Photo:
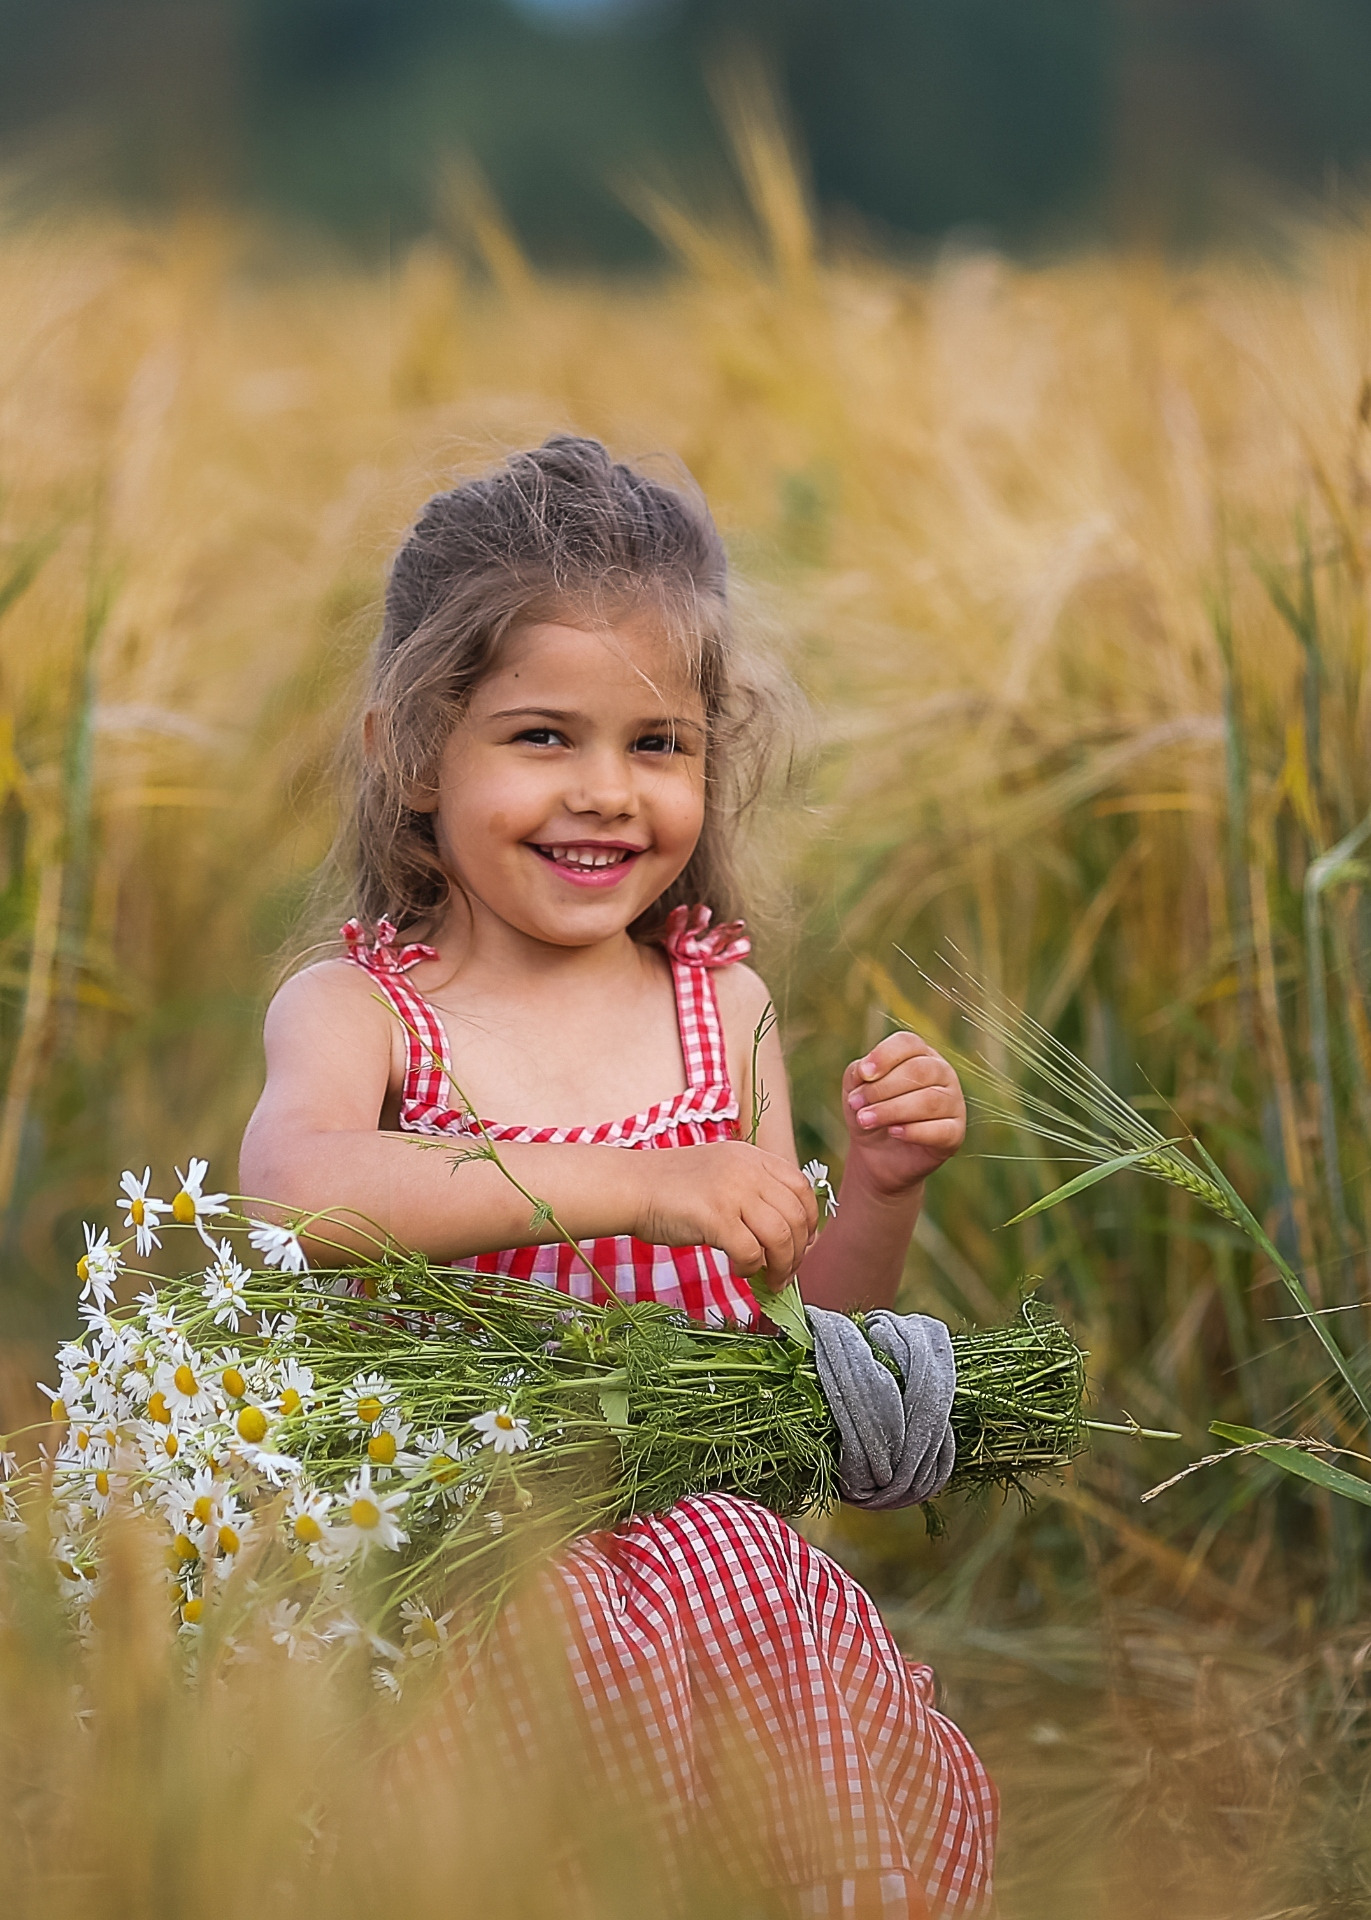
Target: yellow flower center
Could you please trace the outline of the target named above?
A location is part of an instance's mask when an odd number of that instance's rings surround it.
[[[200,1495],[194,1502],[191,1510],[194,1518],[203,1525],[207,1525],[212,1517],[213,1507],[213,1501],[209,1495]]]
[[[282,1394],[281,1403],[281,1413],[287,1417],[300,1413],[303,1403],[300,1393],[294,1387],[287,1387]]]
[[[365,1424],[371,1424],[380,1419],[383,1409],[382,1401],[372,1393],[359,1398],[357,1405],[358,1420]]]
[[[55,1563],[60,1574],[65,1578],[74,1582],[80,1578],[78,1571],[69,1561],[60,1560]]]
[[[495,1415],[494,1425],[504,1431],[513,1431],[515,1424],[514,1419],[508,1414],[503,1411]]]
[[[224,1390],[231,1398],[242,1398],[245,1393],[246,1387],[244,1376],[236,1367],[230,1366],[223,1370],[221,1379]]]
[[[178,1532],[173,1543],[173,1550],[179,1560],[189,1563],[199,1558],[198,1549],[188,1535],[183,1532]]]
[[[108,1495],[110,1486],[109,1477],[107,1470],[101,1469],[96,1472],[94,1482],[97,1494],[102,1498]]]
[[[429,1463],[432,1478],[440,1484],[447,1484],[457,1478],[460,1470],[457,1464],[449,1455],[440,1453],[432,1456]]]
[[[293,1522],[293,1531],[295,1539],[303,1544],[310,1545],[318,1543],[323,1537],[323,1532],[319,1523],[311,1514],[301,1513]]]
[[[425,1615],[420,1619],[417,1630],[421,1637],[426,1638],[435,1643],[439,1643],[441,1639],[440,1633],[437,1623],[431,1616]]]
[[[170,1415],[164,1394],[159,1390],[152,1393],[149,1398],[148,1405],[148,1418],[154,1422],[161,1424],[170,1424]]]
[[[361,1287],[361,1297],[370,1300],[375,1300],[378,1296],[378,1289],[376,1281],[372,1277],[367,1277],[362,1280]]]
[[[232,1526],[225,1524],[218,1529],[218,1543],[220,1551],[227,1555],[233,1555],[238,1551],[241,1545],[241,1540],[239,1534]]]
[[[197,1213],[195,1200],[186,1189],[182,1188],[174,1198],[171,1209],[173,1217],[179,1224],[191,1224],[195,1221]]]
[[[163,1438],[163,1448],[168,1458],[174,1458],[179,1450],[179,1441],[175,1433],[169,1431]]]
[[[99,1370],[98,1362],[92,1360],[87,1363],[86,1369],[87,1377],[92,1379],[98,1376]]]
[[[239,1436],[245,1441],[251,1444],[259,1444],[265,1436],[268,1424],[266,1416],[260,1407],[248,1406],[239,1411],[235,1425]]]
[[[79,1450],[84,1452],[88,1447],[90,1443],[90,1436],[88,1430],[82,1429],[77,1432],[75,1437],[77,1446]]]
[[[173,1377],[173,1382],[178,1392],[187,1397],[194,1396],[199,1390],[198,1382],[194,1373],[188,1364],[183,1363],[176,1368]]]
[[[55,1422],[65,1422],[68,1417],[63,1400],[56,1398],[50,1403],[50,1417]]]
[[[181,1619],[188,1624],[197,1624],[203,1616],[204,1601],[200,1598],[196,1597],[186,1601],[181,1608]]]
[[[89,1276],[89,1264],[87,1256],[82,1255],[76,1264],[76,1273],[79,1280],[84,1284]]]
[[[353,1525],[363,1530],[371,1530],[378,1526],[381,1518],[381,1511],[377,1504],[369,1498],[359,1497],[352,1502],[349,1508],[349,1516]]]
[[[136,1198],[131,1201],[129,1212],[130,1223],[137,1227],[142,1226],[145,1222],[145,1206],[142,1199]]]
[[[381,1432],[371,1437],[368,1443],[368,1454],[372,1462],[389,1467],[395,1461],[397,1449],[395,1434],[389,1432]]]

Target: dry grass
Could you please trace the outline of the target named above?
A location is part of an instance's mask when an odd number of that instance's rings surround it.
[[[731,238],[658,203],[684,264],[661,282],[539,282],[484,209],[381,274],[208,215],[144,230],[103,222],[0,233],[0,1176],[7,1425],[28,1413],[26,1382],[70,1310],[67,1278],[83,1215],[105,1216],[118,1169],[208,1151],[225,1172],[259,1076],[255,1036],[272,960],[331,830],[325,765],[374,616],[385,556],[420,502],[455,470],[561,426],[599,432],[623,451],[674,450],[702,481],[731,540],[757,626],[783,644],[816,703],[822,738],[800,850],[789,857],[797,939],[768,957],[788,1008],[804,1147],[834,1153],[836,1067],[894,1012],[937,1034],[939,1015],[892,944],[927,959],[942,938],[1125,1089],[1175,1100],[1330,1305],[1366,1301],[1371,1064],[1366,869],[1342,871],[1322,894],[1330,1042],[1323,1089],[1304,909],[1308,867],[1371,809],[1366,573],[1371,471],[1371,236],[1350,217],[1290,233],[1286,262],[1087,257],[1033,269],[957,253],[918,274],[875,259],[818,259],[765,140],[750,158],[759,230]],[[1311,1493],[1232,1468],[1146,1509],[1135,1494],[1177,1460],[1119,1445],[1037,1509],[957,1516],[948,1543],[840,1520],[829,1531],[943,1662],[1009,1790],[1007,1913],[1258,1914],[1371,1911],[1355,1846],[1366,1773],[1364,1525]],[[1027,1268],[1044,1273],[1093,1350],[1100,1398],[1203,1444],[1208,1419],[1337,1424],[1268,1273],[1189,1208],[1122,1184],[1008,1234],[992,1231],[1050,1181],[1033,1164],[969,1159],[943,1177],[910,1274],[923,1302],[989,1319]],[[186,1905],[221,1880],[211,1849],[155,1871]],[[12,1725],[53,1725],[60,1709],[11,1692]],[[184,1808],[194,1826],[228,1789],[210,1769]],[[261,1781],[283,1780],[297,1753],[275,1729]],[[62,1772],[67,1736],[54,1730],[32,1764]],[[235,1740],[212,1717],[183,1734],[193,1745]],[[275,1816],[246,1799],[240,1821],[268,1837]],[[141,1914],[144,1893],[75,1908]],[[1138,1872],[1164,1853],[1184,1881]]]

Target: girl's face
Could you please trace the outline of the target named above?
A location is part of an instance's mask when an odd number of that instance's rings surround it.
[[[436,804],[437,841],[443,864],[479,913],[482,908],[534,940],[557,946],[587,946],[619,934],[680,875],[695,848],[703,823],[706,732],[703,700],[664,639],[636,626],[596,632],[547,622],[512,632],[494,671],[479,685],[440,758]]]

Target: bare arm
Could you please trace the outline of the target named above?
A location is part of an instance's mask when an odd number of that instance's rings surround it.
[[[544,1220],[535,1226],[529,1201],[496,1164],[462,1157],[470,1143],[431,1141],[379,1129],[387,1091],[396,1079],[396,1025],[364,975],[340,963],[313,968],[289,981],[273,1000],[266,1022],[267,1084],[244,1137],[239,1170],[244,1192],[274,1209],[315,1222],[308,1236],[319,1259],[337,1258],[336,1247],[376,1253],[376,1237],[444,1260],[556,1239],[557,1227]],[[778,1284],[794,1270],[811,1232],[815,1210],[802,1180],[785,1161],[735,1142],[645,1154],[612,1147],[502,1144],[499,1155],[512,1178],[547,1205],[574,1240],[629,1234],[663,1245],[719,1245],[742,1272],[765,1265]]]
[[[851,1142],[835,1215],[823,1228],[803,1258],[797,1277],[805,1301],[836,1311],[891,1306],[896,1296],[923,1199],[926,1176],[960,1146],[965,1130],[964,1104],[954,1070],[916,1035],[903,1033],[891,1036],[846,1070],[843,1081],[843,1108]],[[766,1103],[758,1131],[758,1145],[797,1162],[783,1054],[778,1034],[774,1030],[761,1042],[757,1075]],[[765,987],[742,968],[729,994],[734,1022],[751,1018],[754,1028],[766,1005]],[[743,1091],[744,1126],[750,1119],[750,1082],[745,1070],[736,1076]]]
[[[917,1035],[900,1031],[889,1036],[847,1068],[842,1082],[843,1108],[850,1144],[836,1213],[806,1257],[799,1274],[804,1295],[816,1305],[841,1308],[890,1306],[895,1300],[928,1175],[959,1149],[965,1134],[965,1104],[955,1070]]]

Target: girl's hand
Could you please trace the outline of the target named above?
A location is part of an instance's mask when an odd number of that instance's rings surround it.
[[[782,1157],[743,1142],[722,1142],[625,1155],[642,1190],[641,1213],[632,1231],[648,1243],[669,1246],[709,1245],[722,1249],[737,1273],[748,1277],[765,1267],[768,1285],[779,1288],[793,1276],[818,1230],[815,1194],[797,1167]]]
[[[959,1149],[966,1135],[966,1108],[956,1071],[918,1035],[903,1031],[890,1035],[847,1068],[843,1078],[844,1111],[852,1147],[868,1183],[879,1193],[892,1197],[915,1187]]]

